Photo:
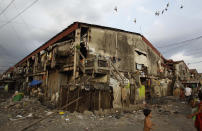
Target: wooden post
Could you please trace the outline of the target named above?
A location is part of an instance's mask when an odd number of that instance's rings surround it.
[[[78,109],[79,99],[76,103],[76,112]],[[78,87],[78,99],[80,96],[80,87]]]
[[[70,103],[69,102],[69,97],[70,87],[66,87],[68,88],[67,97],[66,104]]]
[[[45,89],[46,87],[45,92],[46,96],[48,96],[48,79],[49,73],[47,69],[46,74],[46,85]]]
[[[99,111],[101,107],[101,91],[99,89]]]

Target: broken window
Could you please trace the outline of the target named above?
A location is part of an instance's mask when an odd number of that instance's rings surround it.
[[[85,58],[87,57],[87,49],[84,43],[81,43],[80,46],[80,51]],[[80,55],[80,59],[82,59],[82,57]]]
[[[140,52],[142,51],[135,50],[138,55],[142,55],[146,56],[146,53],[144,52]]]
[[[136,69],[141,68],[143,67],[139,66],[142,65],[146,66],[147,67],[148,66],[147,53],[143,51],[140,51],[140,50],[136,48],[135,51],[135,62],[138,64],[140,65],[138,65],[136,65]]]
[[[81,40],[80,47],[80,51],[85,58],[87,57],[87,46],[88,32],[88,28],[86,27],[82,27],[81,30]],[[83,59],[81,55],[80,58],[81,59]]]
[[[143,64],[140,64],[136,63],[136,69],[138,70],[142,70],[143,66]]]

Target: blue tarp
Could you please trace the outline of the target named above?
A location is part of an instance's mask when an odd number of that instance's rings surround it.
[[[34,80],[28,84],[30,85],[28,86],[33,86],[38,85],[42,83],[42,81],[38,80]]]

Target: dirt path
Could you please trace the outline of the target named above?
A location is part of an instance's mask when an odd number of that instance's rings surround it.
[[[30,128],[26,130],[29,131],[68,131],[114,131],[112,130],[121,131],[143,131],[143,122],[144,118],[143,114],[141,110],[136,111],[135,109],[125,112],[121,112],[117,110],[113,110],[109,111],[92,113],[87,111],[83,113],[71,113],[65,112],[65,114],[61,115],[58,114],[50,117],[50,118],[44,120]],[[164,102],[162,104],[154,105],[150,105],[152,112],[153,117],[152,120],[156,125],[154,128],[154,131],[195,131],[192,120],[185,117],[190,113],[190,107],[186,104],[177,100],[173,97],[167,97],[160,99]],[[22,119],[12,120],[8,120],[9,112],[6,113],[1,111],[0,114],[1,119],[0,124],[0,130],[5,131],[15,130],[20,130],[27,125],[34,121],[40,119],[32,117]],[[40,113],[45,116],[47,112]]]

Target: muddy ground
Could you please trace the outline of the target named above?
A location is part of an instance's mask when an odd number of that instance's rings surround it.
[[[121,131],[142,131],[143,129],[144,117],[141,109],[144,108],[141,106],[134,106],[129,109],[119,110],[117,109],[91,112],[87,111],[83,113],[73,112],[75,113],[70,113],[66,111],[62,112],[58,110],[52,110],[40,104],[37,99],[25,97],[19,102],[12,102],[12,100],[1,99],[0,108],[0,131],[20,131],[24,130],[29,131],[114,131],[112,130]],[[157,125],[154,127],[154,131],[195,131],[192,120],[185,117],[190,113],[191,109],[185,102],[177,100],[175,97],[170,96],[170,97],[161,98],[159,104],[148,105],[148,107],[152,109],[152,121]],[[37,123],[31,124],[45,117],[47,118]],[[33,125],[26,129],[24,129],[29,126]]]

